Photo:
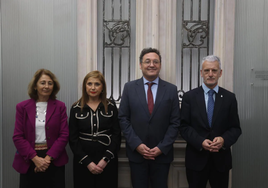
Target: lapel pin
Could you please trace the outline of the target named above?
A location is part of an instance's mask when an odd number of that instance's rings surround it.
[[[223,96],[224,95],[221,95],[221,99]]]

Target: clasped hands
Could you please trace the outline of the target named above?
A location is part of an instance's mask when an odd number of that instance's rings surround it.
[[[205,139],[202,144],[202,147],[206,150],[210,151],[211,152],[219,152],[219,150],[223,147],[224,143],[224,139],[221,137],[216,137],[212,140],[214,141],[208,140],[210,139]]]
[[[89,171],[93,174],[101,174],[106,166],[107,164],[107,162],[102,159],[101,159],[98,164],[96,164],[93,162],[90,163],[87,167]]]
[[[50,158],[48,155],[44,158],[37,156],[35,156],[32,160],[34,163],[36,167],[35,167],[34,171],[35,173],[40,172],[45,172],[49,166],[51,162]]]
[[[140,144],[136,149],[138,153],[139,152],[143,157],[143,158],[151,160],[155,160],[155,158],[161,154],[162,154],[161,150],[157,147],[155,147],[151,149],[144,144]]]

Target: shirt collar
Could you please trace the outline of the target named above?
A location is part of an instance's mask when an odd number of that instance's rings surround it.
[[[203,83],[202,82],[202,87],[205,93],[207,94],[210,89],[211,88],[209,88]],[[213,89],[216,93],[218,93],[219,87],[217,84]]]
[[[159,81],[159,77],[156,78],[156,79],[152,81],[153,83],[158,85]],[[146,84],[149,82],[151,81],[149,81],[143,77],[143,81],[145,85]]]

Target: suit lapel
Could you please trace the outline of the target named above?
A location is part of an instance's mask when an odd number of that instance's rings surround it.
[[[221,104],[222,106],[224,96],[222,91],[223,91],[219,86],[219,90],[218,93],[215,94],[215,102],[212,121],[212,125],[213,127],[213,123],[214,123],[217,116],[218,115],[221,108]]]
[[[137,95],[141,104],[141,105],[145,111],[148,116],[150,116],[148,107],[147,103],[146,98],[144,87],[144,85],[143,78],[139,79],[136,82],[135,88],[136,92]]]
[[[34,99],[30,99],[26,106],[25,107],[26,113],[31,124],[31,125],[35,127],[35,122],[36,110],[36,106],[35,101]]]
[[[196,92],[196,102],[199,109],[199,111],[201,115],[201,116],[208,127],[209,127],[209,125],[207,116],[206,103],[205,105],[204,90],[203,91],[202,87],[199,87]]]
[[[50,119],[55,110],[56,106],[55,104],[55,100],[53,100],[49,99],[48,102],[47,109],[46,120],[46,124]]]
[[[153,117],[153,116],[156,112],[158,110],[159,106],[160,105],[162,101],[166,91],[165,88],[166,84],[159,78],[158,88],[157,89],[155,102],[153,111],[151,117]]]

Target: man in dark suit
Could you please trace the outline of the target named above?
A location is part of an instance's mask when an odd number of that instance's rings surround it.
[[[177,92],[177,87],[159,78],[159,74],[161,67],[161,56],[158,50],[153,48],[144,48],[140,55],[140,68],[143,74],[142,78],[126,83],[124,89],[119,110],[119,115],[120,125],[126,140],[126,152],[129,159],[131,174],[132,184],[134,188],[148,188],[150,184],[151,188],[167,188],[168,175],[170,164],[173,160],[173,143],[177,137],[180,120],[179,109],[179,102]],[[149,83],[153,83],[151,87]]]
[[[220,59],[216,56],[208,56],[203,58],[202,64],[201,75],[203,78],[203,82],[202,86],[188,92],[183,96],[181,112],[181,125],[179,129],[182,137],[187,141],[186,154],[185,158],[187,178],[189,184],[189,188],[205,188],[208,181],[209,181],[212,188],[228,188],[229,171],[232,167],[231,147],[237,140],[241,133],[240,125],[237,106],[237,102],[234,94],[218,86],[218,80],[222,74]]]

